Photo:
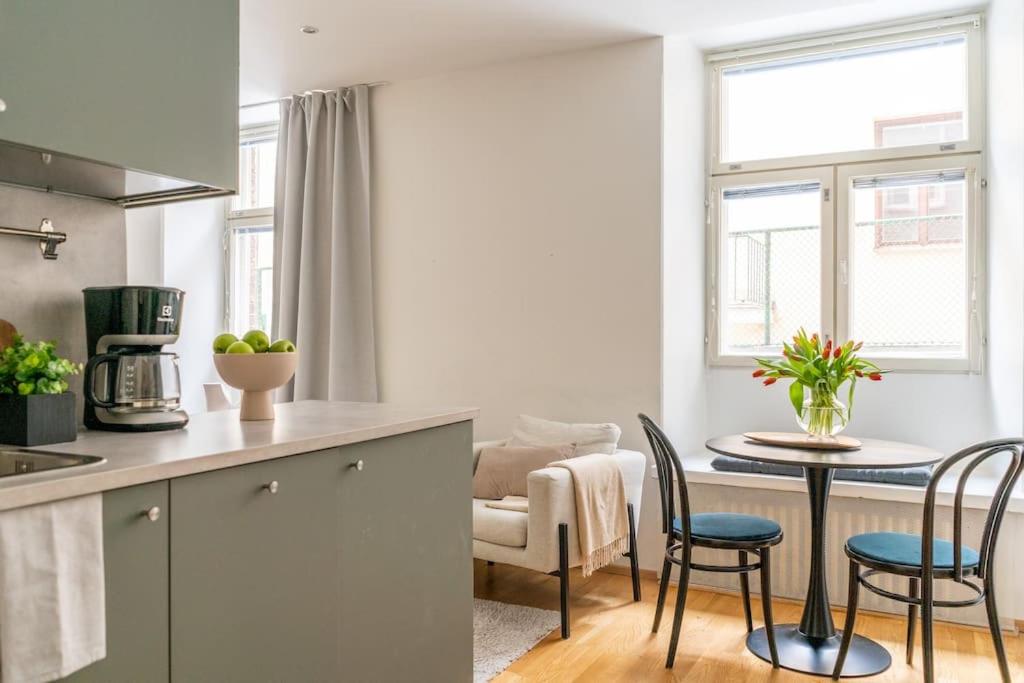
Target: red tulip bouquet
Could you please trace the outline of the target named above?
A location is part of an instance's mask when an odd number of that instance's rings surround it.
[[[789,389],[789,396],[801,428],[813,436],[831,437],[840,432],[848,424],[857,380],[865,377],[873,381],[881,381],[884,371],[875,364],[856,355],[864,343],[849,341],[839,346],[828,339],[823,345],[817,333],[810,336],[801,328],[791,343],[783,342],[783,359],[755,359],[760,368],[753,373],[753,377],[763,379],[764,386],[769,386],[784,378],[794,379]],[[849,381],[848,406],[844,406],[837,397],[840,387]]]

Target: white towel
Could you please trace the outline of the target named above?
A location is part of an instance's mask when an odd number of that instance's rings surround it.
[[[102,513],[102,495],[98,494],[57,502],[0,512],[0,683],[35,683],[62,678],[106,656],[106,636]]]

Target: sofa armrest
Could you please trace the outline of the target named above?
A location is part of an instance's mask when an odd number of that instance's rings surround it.
[[[547,572],[557,570],[559,565],[558,550],[558,524],[565,523],[568,527],[570,543],[570,566],[579,565],[579,546],[574,485],[571,472],[563,467],[547,467],[529,473],[527,480],[529,511],[526,552],[530,556],[529,563],[531,568]]]
[[[477,442],[473,442],[473,471],[475,472],[480,454],[484,448],[493,447],[500,447],[505,446],[508,440],[506,439],[502,439],[500,440],[492,440]]]

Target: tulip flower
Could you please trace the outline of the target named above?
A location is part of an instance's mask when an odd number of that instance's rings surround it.
[[[782,379],[790,380],[789,398],[797,415],[803,417],[806,404],[816,408],[829,408],[834,410],[819,411],[822,416],[805,428],[812,434],[832,434],[837,412],[835,408],[840,387],[847,384],[844,394],[847,402],[846,411],[840,416],[844,423],[849,419],[857,380],[863,378],[880,382],[885,371],[871,361],[858,357],[857,351],[865,345],[863,341],[856,342],[852,340],[838,341],[816,332],[810,336],[802,327],[793,338],[792,345],[787,341],[782,344],[781,357],[755,359],[759,367],[753,373],[753,377],[761,380],[764,386],[770,386]]]

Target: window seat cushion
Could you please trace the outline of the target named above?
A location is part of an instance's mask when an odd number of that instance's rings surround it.
[[[923,487],[928,485],[932,474],[932,465],[898,469],[846,469],[840,468],[835,470],[835,479]],[[720,455],[711,460],[712,468],[719,471],[780,475],[802,477],[804,472],[801,467],[789,465],[752,461]]]

